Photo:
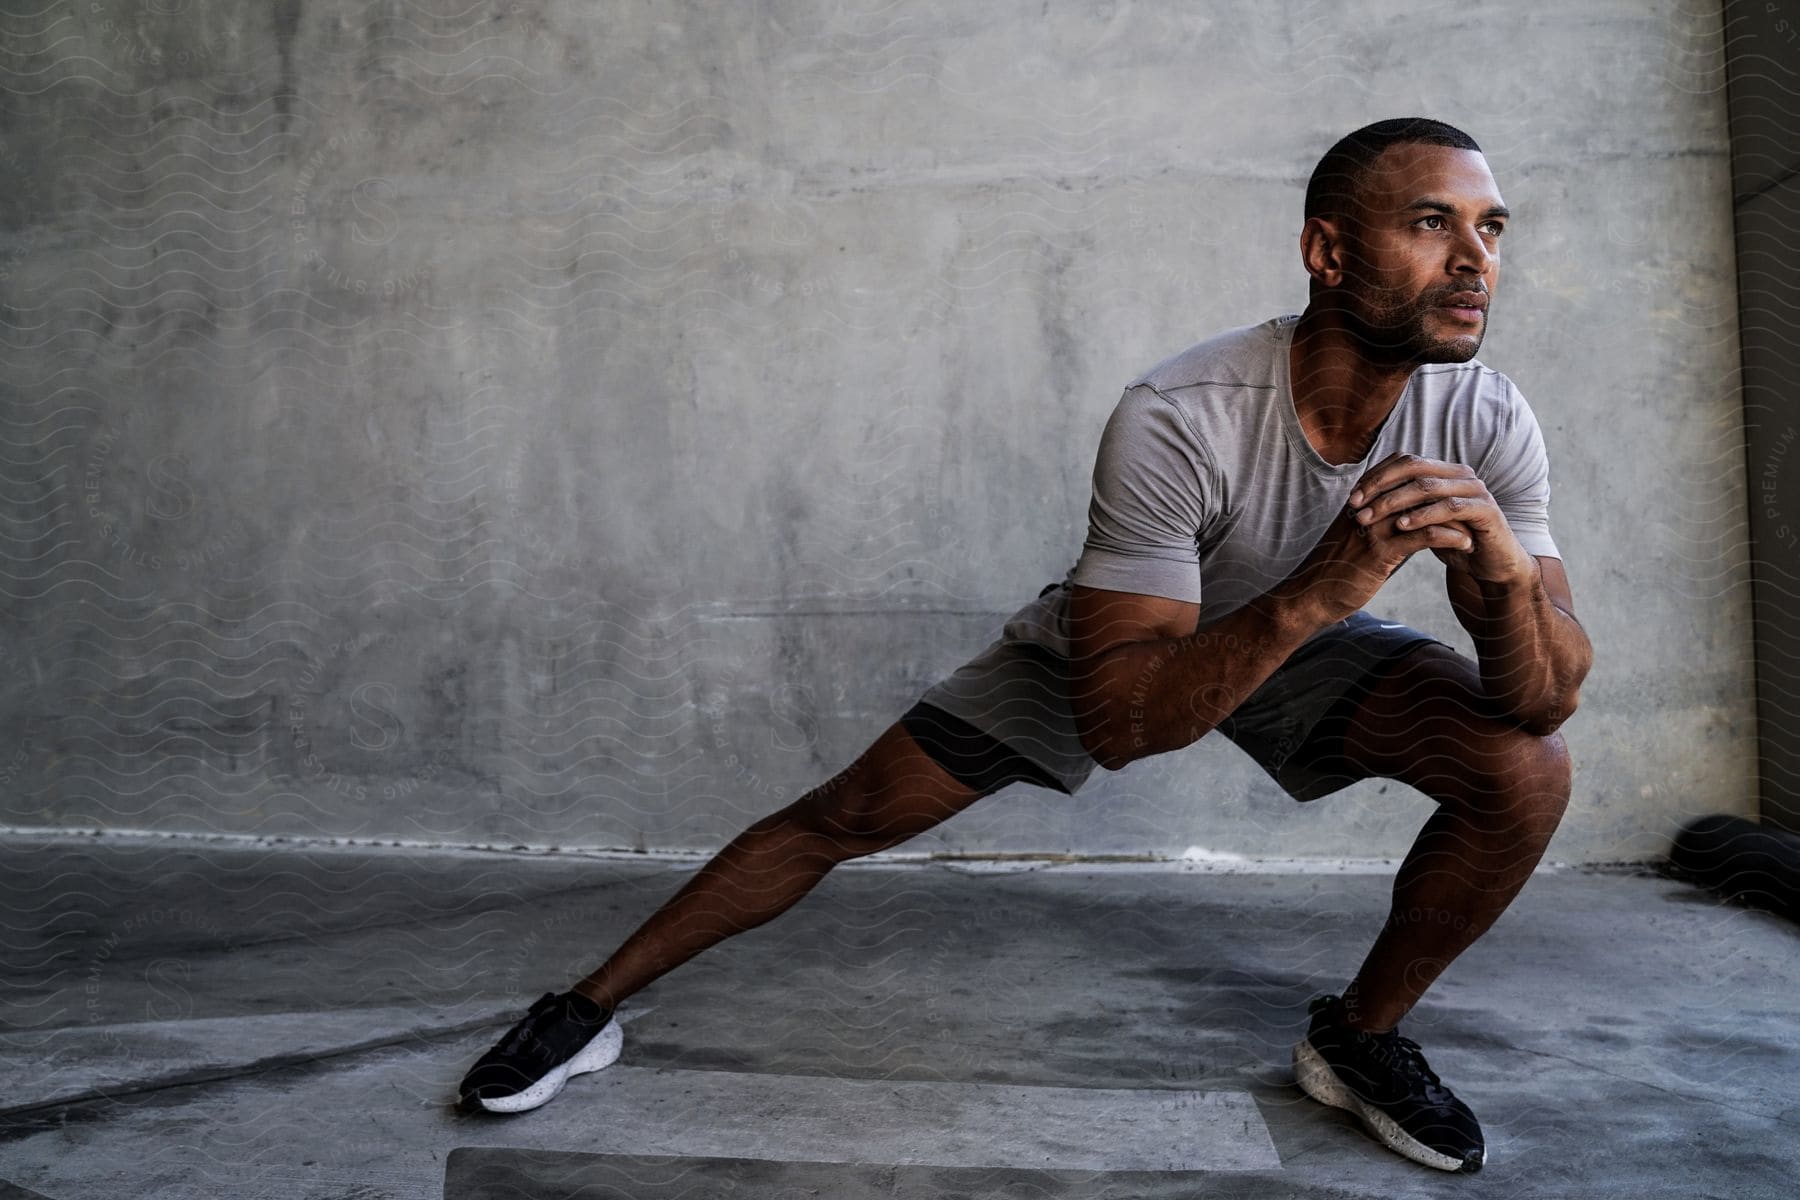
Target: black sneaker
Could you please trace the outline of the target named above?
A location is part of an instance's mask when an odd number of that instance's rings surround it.
[[[1399,1035],[1397,1029],[1378,1034],[1353,1031],[1337,1023],[1340,1013],[1337,995],[1317,997],[1308,1008],[1313,1017],[1307,1036],[1294,1047],[1293,1062],[1297,1085],[1314,1100],[1352,1112],[1378,1141],[1413,1161],[1446,1171],[1475,1172],[1484,1164],[1485,1150],[1480,1126],[1470,1109],[1445,1086],[1427,1064],[1417,1042]]]
[[[512,1114],[539,1107],[557,1095],[570,1077],[603,1069],[620,1057],[622,1033],[610,1010],[576,993],[546,994],[468,1071],[459,1088],[459,1106],[465,1110]]]

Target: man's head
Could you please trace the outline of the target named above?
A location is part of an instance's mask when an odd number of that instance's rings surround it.
[[[1498,278],[1498,240],[1508,214],[1477,143],[1458,129],[1426,118],[1404,118],[1373,123],[1342,138],[1321,158],[1307,186],[1301,253],[1311,279],[1312,306],[1331,310],[1374,360],[1397,364],[1467,361],[1475,356],[1486,330],[1487,306]]]

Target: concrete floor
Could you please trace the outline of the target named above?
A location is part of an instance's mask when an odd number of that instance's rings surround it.
[[[0,1196],[387,1198],[772,1196],[1788,1197],[1800,1167],[1800,957],[1793,925],[1644,871],[1544,870],[1484,940],[1457,961],[1402,1027],[1485,1122],[1490,1165],[1477,1176],[1448,1176],[1402,1160],[1293,1088],[1288,1058],[1311,995],[1342,987],[1385,912],[1392,869],[1231,875],[1198,868],[850,864],[783,918],[707,953],[627,1005],[623,1059],[532,1114],[507,1120],[456,1116],[448,1102],[466,1066],[542,991],[565,986],[678,886],[693,863],[150,840],[16,837],[0,842],[0,890],[5,894]]]

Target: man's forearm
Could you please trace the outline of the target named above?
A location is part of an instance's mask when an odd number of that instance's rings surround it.
[[[1592,648],[1578,621],[1552,603],[1544,587],[1540,570],[1534,566],[1529,577],[1515,584],[1480,583],[1481,609],[1469,627],[1477,648],[1484,688],[1500,710],[1536,734],[1553,733],[1575,709],[1579,688],[1591,664]]]
[[[1202,738],[1274,672],[1305,639],[1329,622],[1307,601],[1266,593],[1208,627],[1188,636],[1120,644],[1102,655],[1093,669],[1104,672],[1106,700],[1096,758],[1108,770],[1117,770],[1131,761],[1185,747]]]

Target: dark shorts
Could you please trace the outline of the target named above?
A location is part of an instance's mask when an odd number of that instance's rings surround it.
[[[927,691],[900,721],[925,751],[955,778],[984,793],[1017,781],[1074,795],[1099,765],[1081,748],[1068,698],[1068,661],[1035,643],[1003,638]],[[1380,676],[1409,651],[1422,643],[1445,643],[1417,630],[1361,612],[1325,628],[1304,643],[1216,728],[1250,756],[1296,800],[1310,800],[1341,789],[1365,776],[1342,757],[1342,740],[1350,718]]]

